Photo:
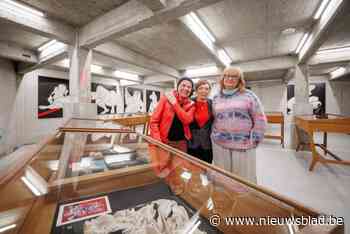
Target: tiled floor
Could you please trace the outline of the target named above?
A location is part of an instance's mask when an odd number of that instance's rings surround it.
[[[350,234],[350,218],[350,166],[336,165],[333,164],[329,165],[316,164],[315,168],[311,173],[308,169],[311,162],[311,152],[296,152],[290,149],[282,149],[277,141],[271,140],[265,140],[259,147],[257,151],[257,169],[258,183],[279,193],[298,201],[323,213],[344,217],[346,225],[346,233]],[[350,160],[350,136],[342,134],[330,134],[328,140],[329,147],[340,156],[344,159]],[[314,138],[319,141],[321,140],[319,135]]]

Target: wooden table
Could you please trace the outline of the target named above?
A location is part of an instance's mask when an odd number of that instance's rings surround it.
[[[271,135],[267,134],[266,133],[265,138],[273,139],[277,139],[280,140],[282,146],[284,149],[284,116],[282,112],[266,112],[265,115],[266,113],[268,123],[275,124],[280,124],[281,126],[280,131],[280,135]]]
[[[298,145],[296,150],[298,151],[300,147],[308,144],[312,152],[312,161],[309,170],[311,171],[314,169],[316,162],[337,164],[350,165],[350,161],[343,160],[333,153],[327,149],[327,132],[340,133],[350,133],[350,117],[343,116],[331,114],[327,114],[324,118],[316,118],[315,116],[311,115],[296,116],[295,119],[297,130]],[[324,132],[324,136],[322,144],[315,143],[313,137],[315,132]],[[308,142],[303,142],[301,138],[301,134],[299,130],[302,130],[306,132],[308,137]],[[318,151],[317,153],[316,147],[320,147],[323,151],[325,155],[321,155]],[[327,154],[335,159],[324,158]]]
[[[136,115],[119,118],[117,118],[109,119],[115,123],[117,123],[127,127],[130,127],[134,132],[137,125],[142,125],[143,127],[143,133],[144,135],[148,135],[149,129],[149,123],[151,115],[145,114],[143,115]]]

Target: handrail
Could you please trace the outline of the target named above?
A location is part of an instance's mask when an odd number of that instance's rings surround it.
[[[204,167],[209,168],[226,176],[232,179],[250,187],[258,191],[268,195],[278,200],[298,209],[299,210],[308,214],[318,216],[319,212],[316,211],[312,208],[302,205],[295,201],[282,195],[278,194],[273,191],[250,182],[238,176],[231,173],[211,164],[209,164],[186,153],[170,146],[163,143],[148,136],[143,135],[138,133],[140,135],[142,135],[145,140],[170,152],[175,154],[181,158],[189,161],[194,164],[203,168]]]

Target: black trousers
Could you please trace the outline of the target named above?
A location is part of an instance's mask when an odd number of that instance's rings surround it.
[[[198,148],[192,149],[194,148],[189,148],[187,149],[187,153],[195,157],[208,163],[212,163],[213,157],[213,153],[211,148],[209,149],[204,149],[200,147]]]

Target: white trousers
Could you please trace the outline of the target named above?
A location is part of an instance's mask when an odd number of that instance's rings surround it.
[[[253,183],[257,184],[256,169],[256,150],[252,149],[244,151],[236,151],[224,148],[222,146],[218,145],[213,142],[212,146],[213,148],[213,164],[223,169],[239,176],[248,180]]]

